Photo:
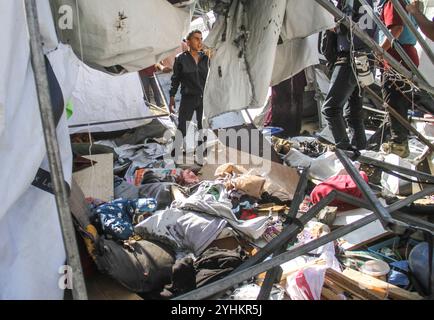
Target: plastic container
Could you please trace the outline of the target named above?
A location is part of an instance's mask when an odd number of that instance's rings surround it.
[[[383,281],[387,280],[386,276],[390,271],[390,267],[386,262],[379,260],[369,260],[363,264],[360,271],[365,274],[379,279]]]

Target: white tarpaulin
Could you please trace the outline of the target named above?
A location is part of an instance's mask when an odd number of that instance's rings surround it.
[[[160,61],[178,47],[182,39],[188,31],[191,19],[190,8],[177,8],[173,6],[166,0],[154,0],[150,1],[136,0],[54,0],[53,5],[53,12],[59,21],[58,30],[62,42],[71,44],[78,57],[83,56],[83,60],[88,64],[102,69],[106,67],[121,66],[129,72],[141,70]],[[73,25],[69,25],[68,18],[72,19]],[[78,3],[78,16],[76,8]]]
[[[277,85],[284,80],[288,79],[297,74],[306,68],[313,65],[319,64],[319,58],[317,46],[318,46],[318,34],[313,35],[305,38],[301,38],[285,41],[282,45],[278,45],[277,48],[271,83],[271,86]]]
[[[23,1],[5,0],[0,2],[0,17],[3,27],[0,36],[0,61],[0,103],[4,108],[5,127],[0,136],[0,156],[1,160],[0,179],[2,183],[0,187],[0,263],[0,299],[62,299],[64,292],[59,289],[58,282],[60,278],[59,269],[65,262],[65,255],[54,196],[31,185],[39,168],[48,169],[45,147],[33,73],[30,61],[30,49]],[[57,44],[53,23],[48,1],[38,0],[37,5],[46,52],[51,52],[49,56],[59,58],[54,50]],[[72,166],[71,151],[65,117],[60,120],[57,131],[66,182],[70,181]],[[74,81],[74,74],[57,75],[65,97],[72,90],[63,86]]]
[[[313,1],[275,0],[266,1],[252,0],[243,5],[241,1],[232,1],[227,20],[224,15],[219,16],[207,39],[207,45],[216,49],[211,65],[209,76],[204,95],[204,110],[206,117],[210,118],[227,112],[251,108],[263,107],[266,101],[268,89],[272,81],[277,83],[290,77],[316,61],[311,57],[312,51],[312,44],[308,39],[306,43],[291,42],[293,39],[306,37],[334,25],[333,17]],[[273,77],[273,69],[275,65],[280,74]],[[283,49],[278,49],[279,35],[283,43],[279,46]],[[285,56],[292,53],[297,56]]]
[[[143,91],[139,76],[136,72],[118,76],[113,76],[91,68],[86,65],[77,58],[72,51],[69,46],[62,46],[67,51],[68,63],[61,66],[68,68],[68,65],[75,65],[78,70],[78,77],[73,91],[71,100],[73,107],[73,114],[68,122],[69,126],[110,121],[131,119],[149,116],[152,115],[145,103],[143,96]],[[76,128],[70,128],[70,133],[87,132],[104,132],[123,130],[128,129],[147,124],[153,120],[148,119],[147,120],[131,121],[80,127]]]

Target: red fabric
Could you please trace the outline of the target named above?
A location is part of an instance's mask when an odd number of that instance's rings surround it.
[[[390,1],[385,4],[383,9],[381,13],[381,19],[385,24],[387,28],[398,25],[399,26],[404,26],[404,24],[401,18],[395,9],[394,10],[393,3]]]
[[[149,67],[141,70],[139,72],[140,76],[143,76],[152,77],[155,72],[157,72],[157,71],[154,65],[153,65]]]
[[[253,209],[246,209],[242,210],[242,213],[240,217],[240,220],[249,220],[257,218],[258,216],[254,211]]]
[[[326,180],[314,188],[311,194],[311,200],[313,204],[317,203],[323,198],[329,194],[333,190],[340,191],[356,197],[358,198],[362,198],[362,194],[358,187],[349,175],[339,175],[330,178]],[[338,200],[334,200],[334,201],[330,203],[330,206],[336,206],[341,208],[343,207],[347,208],[346,203]],[[368,183],[368,177],[365,172],[361,171],[360,173],[364,180]]]
[[[388,29],[393,26],[405,26],[401,18],[393,6],[393,3],[390,1],[386,3],[381,13],[381,19]],[[418,67],[420,63],[418,54],[416,48],[412,45],[404,44],[402,46],[404,50],[417,67]],[[387,51],[398,61],[402,63],[408,70],[409,68],[403,61],[396,49],[392,48]],[[390,67],[386,60],[384,63],[386,68]]]

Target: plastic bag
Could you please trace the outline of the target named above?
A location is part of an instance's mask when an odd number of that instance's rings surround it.
[[[325,276],[326,267],[320,266],[315,266],[303,269],[287,277],[286,293],[290,296],[292,300],[320,300]]]

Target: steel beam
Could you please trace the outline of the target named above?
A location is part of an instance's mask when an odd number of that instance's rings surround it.
[[[237,284],[249,279],[256,275],[294,259],[299,256],[304,255],[353,231],[361,228],[377,220],[376,214],[372,214],[357,221],[349,225],[344,226],[326,235],[301,246],[292,249],[282,254],[271,259],[257,264],[246,269],[235,272],[222,279],[185,294],[174,299],[175,300],[196,300],[205,299],[214,295],[217,293],[228,290]]]
[[[271,241],[263,248],[256,254],[241,265],[234,271],[234,273],[240,271],[257,264],[272,254],[284,244],[294,237],[299,233],[299,227],[293,224],[285,228],[282,233]],[[328,205],[335,199],[336,195],[336,191],[332,191],[318,203],[315,205],[307,212],[299,218],[300,222],[303,224],[305,224],[317,215],[322,209]]]
[[[408,121],[401,116],[397,111],[377,95],[371,88],[367,87],[365,87],[366,92],[371,95],[371,97],[375,99],[379,102],[383,104],[387,111],[397,120],[408,130],[417,136],[425,145],[429,147],[431,151],[434,151],[434,145],[426,138],[412,126],[410,125]]]
[[[300,177],[291,206],[290,211],[288,215],[290,219],[295,219],[299,210],[300,205],[304,199],[308,181],[309,172],[309,168],[304,168]],[[279,266],[270,270],[266,273],[264,281],[261,287],[257,300],[266,300],[269,298],[272,288],[277,276],[281,275],[281,267]],[[288,245],[296,239],[296,235],[286,241],[280,246],[273,255],[279,255],[283,253],[287,250]]]

